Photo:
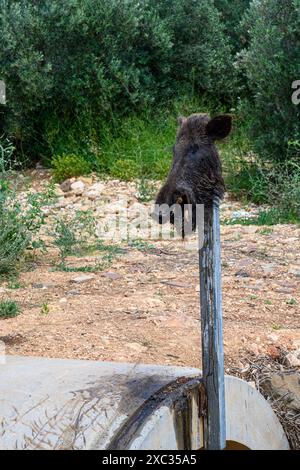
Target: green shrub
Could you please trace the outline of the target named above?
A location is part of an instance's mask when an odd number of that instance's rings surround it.
[[[79,255],[85,252],[91,245],[95,246],[96,242],[96,222],[91,211],[77,211],[74,216],[69,217],[65,216],[57,219],[54,228],[50,233],[53,239],[53,243],[59,250],[61,260],[61,264],[64,264],[67,256],[72,255]]]
[[[215,5],[218,10],[221,14],[221,18],[225,26],[225,31],[229,38],[233,46],[235,51],[241,50],[245,46],[246,35],[243,30],[241,26],[241,20],[250,4],[251,0],[214,0]]]
[[[262,160],[274,162],[282,162],[290,160],[290,142],[300,141],[300,107],[292,103],[292,83],[299,78],[300,50],[299,44],[300,38],[300,5],[299,0],[262,0],[252,2],[250,8],[243,19],[244,30],[248,32],[248,47],[239,56],[239,67],[243,69],[246,75],[250,94],[241,106],[241,111],[250,122],[250,134],[254,149]],[[293,148],[295,158],[300,158],[300,146]]]
[[[140,175],[140,168],[138,164],[138,163],[133,160],[125,159],[117,159],[112,165],[110,169],[110,174],[114,177],[122,180],[129,181],[139,177]]]
[[[91,173],[92,167],[90,163],[83,157],[73,154],[63,155],[55,156],[52,160],[52,172],[55,182],[61,182],[71,177],[82,176]]]
[[[2,140],[0,158],[0,276],[5,276],[18,270],[20,263],[23,258],[27,248],[40,246],[38,235],[40,228],[45,222],[45,217],[42,209],[44,205],[49,204],[53,195],[52,186],[44,193],[28,193],[23,207],[18,200],[17,195],[14,185],[15,173],[11,170],[6,170],[12,166],[10,158],[12,151],[11,144]]]
[[[0,319],[3,318],[11,318],[16,316],[20,314],[20,309],[16,302],[15,301],[8,300],[0,302]]]
[[[13,135],[19,155],[27,155],[32,159],[48,159],[57,154],[85,152],[92,158],[101,146],[99,139],[104,121],[112,121],[114,116],[123,117],[133,112],[151,108],[178,97],[184,92],[200,94],[207,92],[216,100],[230,100],[234,91],[234,69],[231,63],[232,56],[218,13],[212,0],[150,0],[139,2],[132,0],[48,0],[39,3],[34,0],[2,0],[0,14],[0,61],[1,79],[6,80],[8,101],[5,108],[0,106],[1,119],[6,131]]]

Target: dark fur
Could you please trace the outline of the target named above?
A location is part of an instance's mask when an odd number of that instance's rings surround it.
[[[179,123],[179,127],[173,151],[173,163],[165,184],[158,193],[156,201],[156,205],[168,204],[168,206],[178,203],[181,205],[188,204],[192,205],[194,211],[195,204],[203,204],[207,207],[211,206],[214,200],[220,200],[224,197],[225,188],[220,159],[214,143],[215,140],[224,138],[230,133],[231,127],[231,117],[227,115],[221,115],[211,120],[207,114],[194,114],[187,118],[180,118]],[[159,222],[164,223],[161,214],[157,216]],[[174,214],[171,214],[171,222],[174,223]],[[193,223],[193,230],[196,229],[195,223]]]

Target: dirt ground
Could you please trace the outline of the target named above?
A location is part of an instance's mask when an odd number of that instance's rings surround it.
[[[78,283],[73,280],[83,273],[53,271],[51,264],[52,251],[37,257],[34,270],[22,272],[19,279],[21,288],[11,290],[4,281],[0,286],[0,299],[11,298],[20,304],[22,313],[13,319],[0,319],[0,340],[4,341],[7,354],[11,354],[112,361],[166,364],[201,367],[199,307],[198,264],[197,252],[186,250],[183,243],[178,241],[151,241],[151,246],[126,246],[121,254],[117,255],[108,268],[101,272],[96,272],[90,280]],[[243,360],[249,352],[256,354],[272,351],[273,345],[288,350],[299,349],[300,343],[300,228],[292,225],[278,225],[266,230],[260,226],[222,225],[223,304],[225,359],[226,367],[243,367]],[[226,199],[222,212],[228,214],[242,208],[239,204]],[[110,192],[110,203],[118,194],[113,189],[112,183],[107,182],[106,195]],[[120,194],[127,189],[134,198],[134,187],[123,183],[118,188]],[[76,196],[71,203],[84,207],[87,203],[83,196]],[[93,262],[93,256],[76,259],[76,263]],[[62,202],[65,197],[61,194],[61,203],[55,210],[69,210]],[[97,198],[88,203],[97,206]]]

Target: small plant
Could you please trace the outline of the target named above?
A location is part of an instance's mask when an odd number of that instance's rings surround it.
[[[66,257],[70,255],[79,255],[91,248],[91,244],[94,245],[96,241],[96,223],[91,211],[77,211],[74,217],[63,217],[57,220],[54,229],[50,234],[54,238],[53,243],[59,250],[61,261],[61,265],[65,264]]]
[[[297,301],[293,298],[292,298],[286,301],[287,306],[288,305],[292,306],[297,305]]]
[[[272,305],[272,301],[267,299],[263,302],[267,305]]]
[[[273,324],[272,327],[273,330],[277,331],[281,329],[281,325],[275,324]]]
[[[62,155],[58,155],[53,157],[52,162],[52,170],[54,181],[60,183],[69,178],[79,176],[90,174],[92,170],[92,165],[84,157],[73,154],[66,154]]]
[[[258,233],[265,236],[271,235],[273,233],[273,229],[271,228],[265,228],[261,229]]]
[[[50,313],[50,309],[48,303],[46,302],[44,302],[41,307],[41,312],[40,310],[41,315],[48,315]]]
[[[138,190],[138,198],[140,202],[148,202],[152,200],[154,198],[156,191],[155,185],[148,180],[142,178],[139,183]]]
[[[11,318],[16,316],[20,314],[20,309],[18,305],[15,301],[9,300],[4,301],[0,302],[0,318]]]
[[[8,289],[14,290],[23,288],[24,287],[23,284],[22,284],[16,279],[13,279],[9,280],[7,285]]]
[[[139,239],[135,240],[132,240],[128,242],[128,245],[140,251],[145,252],[147,251],[155,248],[155,246],[143,240]]]
[[[77,211],[73,217],[63,217],[57,220],[54,230],[50,234],[53,238],[53,244],[58,248],[60,256],[60,262],[57,268],[62,271],[69,272],[92,272],[101,271],[109,266],[117,254],[122,251],[118,246],[104,245],[103,241],[97,238],[96,229],[96,221],[91,211]],[[98,251],[103,252],[102,258],[93,265],[81,266],[67,266],[66,259],[69,256],[80,256],[84,254]]]

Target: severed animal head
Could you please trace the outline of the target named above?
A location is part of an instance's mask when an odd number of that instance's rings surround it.
[[[156,198],[155,209],[151,216],[159,223],[171,222],[181,234],[183,238],[188,233],[196,230],[196,210],[198,204],[204,205],[204,208],[212,205],[215,200],[221,200],[225,192],[225,188],[220,159],[215,144],[215,140],[221,140],[229,135],[232,125],[232,117],[228,115],[220,115],[211,119],[207,114],[194,114],[187,118],[179,117],[179,127],[177,133],[176,142],[173,148],[173,162],[165,184],[160,190]]]

